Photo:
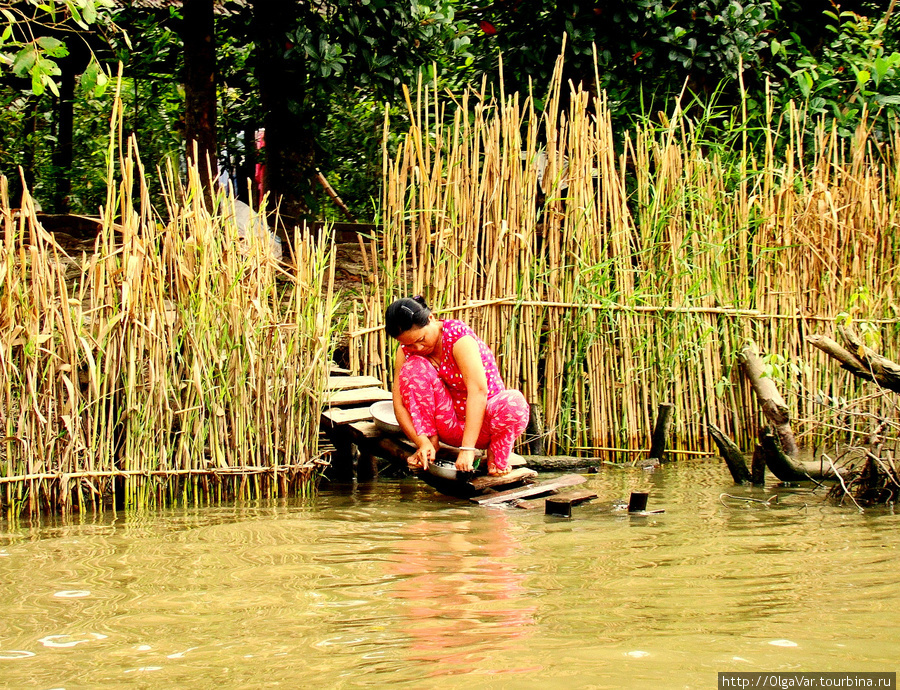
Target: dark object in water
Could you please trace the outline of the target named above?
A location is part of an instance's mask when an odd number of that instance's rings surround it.
[[[710,435],[718,447],[720,454],[724,460],[735,483],[741,485],[750,482],[752,478],[751,473],[747,467],[745,458],[743,453],[737,445],[729,438],[714,423],[710,422],[706,425]]]
[[[663,462],[668,438],[672,423],[672,414],[674,407],[673,403],[664,402],[659,404],[658,409],[658,414],[655,427],[651,437],[651,447],[648,459],[658,461],[657,464]]]
[[[630,496],[627,512],[640,512],[646,510],[649,493],[647,492],[632,492]]]
[[[545,515],[559,517],[571,518],[572,514],[572,506],[571,502],[565,501],[556,501],[549,497],[545,502]]]

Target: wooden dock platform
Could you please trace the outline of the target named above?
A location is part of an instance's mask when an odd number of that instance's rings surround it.
[[[415,446],[401,433],[387,433],[375,424],[369,408],[373,403],[392,399],[392,395],[377,378],[369,376],[352,376],[347,372],[333,368],[327,383],[325,402],[321,419],[321,428],[337,451],[333,468],[338,477],[348,479],[354,476],[361,481],[370,480],[379,474],[379,459],[384,460],[396,473],[407,471],[406,460],[415,450]],[[515,454],[511,461],[514,470],[502,477],[477,476],[468,483],[442,480],[423,472],[417,473],[421,479],[441,492],[467,498],[498,489],[506,489],[533,481],[538,473],[524,466],[524,458]],[[450,459],[456,455],[455,449],[443,446],[438,451],[438,458]],[[350,466],[354,445],[358,451],[355,469]]]

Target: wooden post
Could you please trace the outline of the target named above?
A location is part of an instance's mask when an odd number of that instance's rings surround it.
[[[750,474],[751,478],[751,482],[755,485],[764,485],[765,481],[765,473],[766,467],[765,456],[765,452],[760,444],[756,444],[752,458]]]
[[[529,440],[528,445],[528,452],[532,455],[537,455],[542,456],[546,454],[545,429],[542,406],[531,402],[529,422],[525,434]]]
[[[772,379],[764,375],[764,369],[762,361],[754,345],[748,345],[742,351],[739,358],[745,374],[748,378],[766,417],[772,424],[784,453],[791,457],[796,457],[798,449],[791,427],[789,410],[785,402]]]
[[[661,402],[658,407],[657,418],[654,430],[651,439],[651,443],[649,459],[663,461],[669,434],[672,422],[672,412],[674,408],[674,404],[667,402]]]
[[[647,492],[631,492],[627,509],[629,513],[634,512],[641,512],[646,510],[649,493]]]
[[[744,484],[751,481],[751,474],[747,467],[745,458],[743,453],[737,445],[729,438],[713,423],[708,423],[707,425],[710,435],[718,447],[721,455],[725,462],[736,484]]]

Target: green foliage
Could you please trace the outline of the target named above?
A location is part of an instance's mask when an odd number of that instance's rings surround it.
[[[321,167],[329,182],[357,219],[368,220],[373,210],[380,202],[380,180],[382,172],[381,131],[383,127],[385,103],[366,96],[362,90],[353,93],[340,95],[333,100],[331,113],[326,126],[322,132]],[[323,214],[326,218],[334,220],[345,220],[340,211],[334,204],[327,203],[322,206]],[[403,111],[396,107],[389,108],[391,121],[406,122]]]
[[[391,103],[393,129],[405,130],[402,85],[414,84],[419,73],[452,89],[484,79],[495,86],[502,55],[504,90],[535,91],[537,108],[566,35],[565,79],[606,91],[616,126],[671,110],[672,99],[681,97],[681,107],[699,122],[710,123],[707,146],[721,151],[755,138],[766,120],[766,91],[774,98],[776,113],[786,112],[790,101],[837,124],[840,136],[851,136],[865,113],[883,137],[900,109],[898,22],[874,9],[811,16],[793,0],[700,0],[674,4],[660,0],[610,0],[606,2],[514,0],[483,4],[457,0],[427,0],[407,4],[381,0],[331,0],[321,3],[287,3],[291,11],[284,18],[284,54],[288,108],[315,143],[315,162],[360,220],[369,217],[381,181],[380,143],[384,103]],[[103,175],[103,164],[92,174],[86,166],[101,162],[109,103],[109,64],[124,63],[126,122],[151,166],[180,153],[183,125],[181,7],[152,10],[125,5],[111,11],[111,0],[30,0],[0,5],[0,49],[8,58],[0,165],[9,176],[20,163],[35,170],[35,186],[50,188],[57,172],[48,167],[56,137],[52,110],[62,66],[77,61],[81,87],[76,104],[76,172],[70,175],[75,203],[91,209],[95,201],[86,181]],[[261,59],[252,33],[253,3],[238,7],[229,3],[230,10],[216,17],[219,100],[218,136],[223,165],[245,176],[251,174],[256,152],[245,144],[249,135],[263,126],[264,115],[255,76]],[[106,69],[84,46],[102,36],[109,42]],[[749,119],[728,123],[740,103]],[[716,139],[717,131],[730,133],[726,139]]]
[[[661,0],[615,1],[606,3],[554,2],[547,0],[525,0],[515,3],[497,3],[486,17],[496,29],[496,34],[482,39],[477,46],[482,50],[502,55],[508,81],[516,88],[526,86],[529,79],[538,84],[548,82],[555,58],[562,48],[562,35],[566,32],[566,70],[572,81],[592,84],[595,80],[594,49],[597,55],[596,87],[607,91],[612,105],[621,113],[639,111],[642,94],[655,94],[663,100],[680,92],[687,79],[695,90],[712,90],[724,79],[736,80],[740,66],[750,75],[764,64],[773,18],[770,14],[771,3],[758,0],[704,0],[688,4],[674,4]],[[488,63],[482,58],[480,66],[487,71]]]
[[[61,73],[60,61],[70,56],[71,50],[66,41],[78,40],[78,31],[93,31],[99,25],[109,25],[108,11],[113,5],[112,0],[28,0],[27,2],[7,3],[0,7],[3,19],[0,23],[0,49],[13,55],[9,68],[15,76],[30,79],[32,93],[39,96],[47,89],[55,96],[59,96],[59,88],[56,79]],[[105,84],[105,75],[101,77],[101,69],[91,54],[92,77],[84,86],[94,89]]]
[[[467,28],[455,20],[454,3],[448,0],[425,0],[408,4],[382,0],[334,0],[326,3],[298,3],[298,12],[287,35],[292,44],[287,53],[287,58],[306,64],[305,78],[315,93],[338,91],[336,80],[347,79],[355,87],[371,88],[378,94],[394,94],[423,65],[432,60],[455,60],[470,58]]]
[[[815,51],[802,44],[795,33],[782,42],[773,42],[772,51],[785,78],[779,91],[782,101],[794,98],[803,103],[812,114],[833,118],[842,136],[850,136],[861,120],[865,108],[870,114],[880,114],[883,123],[900,113],[900,53],[887,47],[896,45],[896,28],[890,28],[886,17],[876,20],[851,12],[836,13],[828,11],[823,14],[830,39]]]

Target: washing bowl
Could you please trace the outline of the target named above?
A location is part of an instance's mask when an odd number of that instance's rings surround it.
[[[401,429],[397,421],[391,400],[377,402],[370,406],[370,412],[374,422],[378,428],[387,433],[400,433]]]

